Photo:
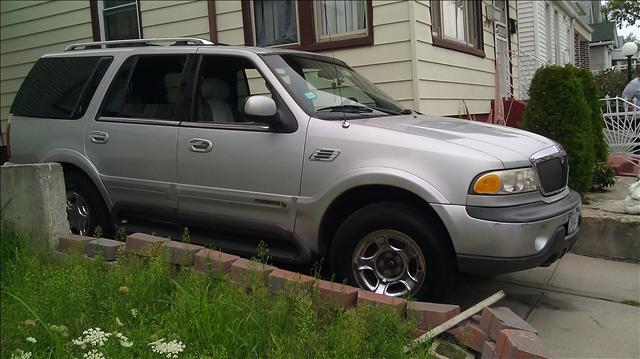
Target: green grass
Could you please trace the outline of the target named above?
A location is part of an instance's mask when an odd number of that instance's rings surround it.
[[[153,352],[149,343],[165,338],[165,343],[174,340],[184,343],[184,350],[176,358],[405,358],[402,349],[410,340],[416,325],[388,308],[365,306],[350,310],[332,309],[319,302],[316,294],[288,289],[274,297],[259,283],[249,292],[231,284],[225,276],[196,274],[171,268],[163,259],[146,260],[132,256],[121,256],[118,266],[111,266],[99,259],[90,261],[78,254],[66,256],[30,252],[23,244],[20,237],[5,227],[1,233],[0,310],[0,358],[10,358],[20,350],[33,353],[32,358],[80,358],[92,349],[97,349],[107,358],[164,358],[168,356]],[[72,343],[84,330],[98,327],[113,334],[102,347],[87,345],[84,349]],[[125,335],[133,345],[127,348],[120,344],[115,332]],[[427,346],[411,353],[411,357],[427,358]],[[36,343],[28,342],[28,337],[35,338]]]

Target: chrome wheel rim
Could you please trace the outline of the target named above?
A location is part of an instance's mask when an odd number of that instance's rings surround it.
[[[399,231],[385,229],[372,232],[360,240],[354,251],[352,259],[352,266],[353,274],[359,286],[370,291],[389,296],[412,296],[419,291],[424,283],[426,275],[426,263],[425,258],[420,248],[412,238]]]
[[[69,191],[66,193],[67,201],[67,215],[71,234],[87,235],[91,226],[91,215],[88,204],[84,197],[73,191]]]

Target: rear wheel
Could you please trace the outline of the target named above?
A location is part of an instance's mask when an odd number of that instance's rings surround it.
[[[447,235],[438,223],[432,220],[428,213],[412,206],[395,202],[381,202],[361,208],[348,217],[336,232],[331,249],[330,258],[331,270],[341,279],[345,279],[350,283],[363,289],[390,296],[411,297],[418,299],[438,299],[445,295],[448,288],[454,281],[456,272],[454,257],[449,245]]]
[[[65,171],[65,179],[67,206],[67,214],[71,233],[86,236],[93,236],[97,227],[100,226],[104,237],[111,234],[111,227],[108,212],[100,194],[93,184],[84,174],[74,170]]]

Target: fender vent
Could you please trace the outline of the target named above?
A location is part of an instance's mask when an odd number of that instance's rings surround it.
[[[310,155],[309,160],[314,161],[325,161],[330,162],[334,160],[340,153],[340,150],[332,149],[326,149],[318,148]]]

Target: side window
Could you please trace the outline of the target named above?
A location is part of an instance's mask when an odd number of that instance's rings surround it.
[[[212,56],[204,55],[200,66],[201,70],[198,78],[195,112],[193,117],[196,122],[223,123],[250,123],[243,112],[245,102],[248,97],[254,95],[273,96],[265,80],[252,62],[244,58],[231,56]]]
[[[61,119],[72,119],[81,117],[85,112],[104,74],[112,61],[112,57],[52,57],[50,58],[41,58],[34,66],[25,79],[15,98],[10,111],[17,116],[22,116]]]
[[[187,59],[187,55],[162,55],[160,56],[141,56],[129,59],[125,62],[112,82],[102,113],[103,116],[149,119],[174,120],[177,108],[183,100],[183,81],[185,65]]]

